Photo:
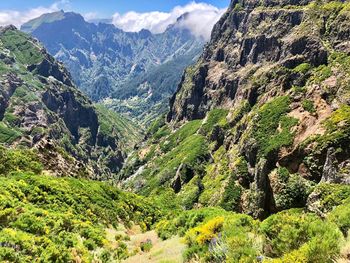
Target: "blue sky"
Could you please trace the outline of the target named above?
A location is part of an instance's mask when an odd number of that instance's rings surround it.
[[[189,14],[186,18],[186,20],[181,22],[181,26],[189,29],[195,36],[199,36],[208,40],[213,26],[219,19],[225,11],[231,0],[199,0],[195,1],[189,0],[0,0],[0,26],[4,26],[12,24],[18,27],[27,22],[44,14],[58,11],[62,9],[66,11],[72,11],[82,14],[87,21],[99,18],[110,18],[112,24],[121,29],[128,32],[137,32],[143,29],[147,29],[154,33],[163,33],[169,25],[176,23],[177,19],[185,13]]]
[[[130,11],[142,12],[159,11],[167,12],[177,5],[185,5],[192,1],[186,0],[70,0],[69,3],[70,9],[80,13],[84,13],[95,12],[99,14],[99,16],[104,17],[112,16],[115,12],[122,13]],[[11,10],[23,11],[41,6],[42,7],[47,7],[60,1],[44,0],[0,0],[0,11]],[[228,0],[200,0],[199,2],[209,3],[219,8],[227,7],[230,1]]]

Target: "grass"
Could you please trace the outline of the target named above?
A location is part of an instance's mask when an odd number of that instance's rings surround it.
[[[0,38],[3,44],[4,48],[11,50],[11,52],[15,57],[17,61],[24,65],[28,65],[40,63],[44,58],[40,51],[39,47],[37,45],[33,45],[33,40],[31,40],[29,36],[24,33],[17,31],[9,30],[2,34]]]
[[[185,124],[180,128],[172,134],[166,138],[165,142],[163,142],[160,146],[163,152],[167,152],[173,149],[187,138],[192,135],[196,133],[199,129],[201,125],[202,121],[200,120],[195,120],[189,122]]]
[[[216,125],[220,127],[224,127],[227,126],[227,122],[226,117],[229,111],[225,109],[213,109],[215,110],[211,110],[207,115],[206,121],[204,121],[202,126],[201,128],[201,132],[204,134],[210,134],[210,133]]]
[[[19,131],[15,129],[8,127],[5,123],[1,122],[0,122],[0,143],[5,144],[10,144],[20,137],[21,137],[22,133]]]

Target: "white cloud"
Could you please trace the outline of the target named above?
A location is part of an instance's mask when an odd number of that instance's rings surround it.
[[[39,7],[31,9],[25,11],[7,10],[0,10],[0,26],[10,25],[10,24],[14,25],[18,27],[24,23],[29,21],[30,20],[38,17],[42,15],[43,14],[58,11],[61,9],[70,9],[70,1],[68,0],[62,0],[56,2],[50,6],[48,7]]]
[[[217,22],[224,12],[224,9],[219,9],[211,4],[192,2],[184,6],[177,6],[168,13],[155,11],[153,12],[141,13],[133,12],[133,11],[123,14],[117,13],[113,15],[113,24],[125,31],[132,32],[137,32],[143,29],[147,29],[154,33],[161,33],[165,31],[168,26],[175,23],[180,16],[187,14],[185,18],[178,23],[178,26],[189,29],[195,36],[204,38],[208,41],[213,26]]]
[[[89,12],[84,14],[83,15],[83,16],[87,22],[88,21],[93,20],[98,18],[98,13],[96,12]]]

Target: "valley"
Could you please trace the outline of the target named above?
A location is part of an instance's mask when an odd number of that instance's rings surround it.
[[[188,30],[172,24],[162,33],[155,34],[147,30],[125,32],[111,24],[86,22],[78,13],[60,11],[42,15],[22,25],[21,30],[11,26],[0,27],[0,262],[126,262],[226,262],[341,263],[349,261],[350,200],[350,4],[346,1],[278,0],[232,0],[227,10],[213,28],[210,42],[197,38]],[[187,20],[189,15],[183,15],[176,21]]]
[[[122,113],[143,125],[149,125],[158,114],[167,112],[168,99],[175,91],[184,69],[195,61],[201,52],[205,42],[203,38],[194,37],[189,30],[180,26],[185,17],[179,17],[176,23],[168,26],[165,32],[158,34],[154,34],[147,30],[142,30],[137,33],[123,31],[110,24],[100,23],[96,24],[85,21],[81,14],[60,11],[55,13],[45,14],[22,25],[21,30],[30,34],[41,41],[48,51],[57,59],[63,62],[72,74],[72,78],[76,85],[95,102],[100,102],[109,108]]]

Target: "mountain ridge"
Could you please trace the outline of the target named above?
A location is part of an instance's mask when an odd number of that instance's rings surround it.
[[[106,121],[104,116],[108,111],[100,107],[96,108],[89,99],[78,90],[72,82],[69,72],[58,62],[34,39],[19,31],[13,26],[8,26],[0,29],[1,77],[0,110],[1,142],[13,146],[20,146],[38,149],[42,160],[50,171],[58,175],[68,173],[73,176],[82,176],[107,179],[112,177],[121,167],[127,151],[140,135],[133,126],[113,115],[109,114],[110,120]],[[124,122],[124,127],[118,126]],[[124,128],[129,130],[124,134]],[[104,152],[104,156],[98,156]]]
[[[118,112],[121,103],[128,115],[142,121],[138,113],[140,111],[148,113],[152,117],[156,111],[151,109],[161,102],[167,100],[175,90],[181,74],[185,67],[192,64],[201,51],[205,40],[193,36],[190,31],[175,24],[168,27],[164,33],[154,34],[144,29],[139,32],[125,32],[111,24],[95,24],[86,22],[80,14],[59,12],[51,14],[46,14],[23,25],[22,29],[40,40],[52,55],[64,63],[71,72],[75,82],[93,101],[102,101],[106,99],[116,100],[111,107]],[[151,79],[136,83],[135,78],[142,79],[149,77],[149,72],[159,70],[159,74],[168,63],[178,64],[176,71],[169,67],[167,77],[163,77],[168,86],[162,92],[158,91],[158,85]],[[143,106],[137,106],[131,102],[136,100]],[[147,98],[150,93],[151,99]],[[133,107],[128,106],[132,103]]]

